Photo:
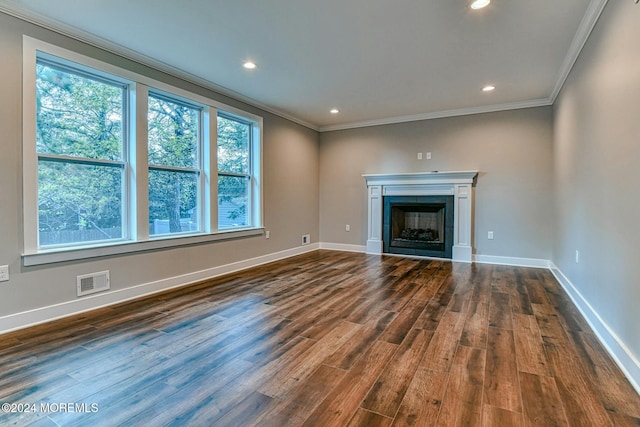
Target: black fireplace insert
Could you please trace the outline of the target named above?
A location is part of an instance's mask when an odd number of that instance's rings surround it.
[[[452,258],[454,215],[454,196],[385,196],[384,200],[383,223],[383,232],[384,252],[400,254]]]

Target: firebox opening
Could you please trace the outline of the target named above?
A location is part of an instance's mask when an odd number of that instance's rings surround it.
[[[384,199],[384,221],[383,228],[384,252],[391,253],[431,256],[451,258],[453,235],[453,196],[392,196]]]
[[[444,243],[444,205],[432,205],[428,206],[393,206],[391,215],[392,221],[391,245],[403,247],[419,245],[422,243],[433,244],[440,244]]]

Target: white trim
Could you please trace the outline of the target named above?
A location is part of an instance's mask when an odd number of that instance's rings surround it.
[[[526,267],[539,268],[550,268],[550,260],[527,258],[485,255],[473,255],[473,262],[480,263],[502,265]]]
[[[518,102],[454,109],[411,115],[391,117],[378,119],[361,121],[334,125],[320,126],[318,132],[324,132],[392,124],[452,117],[495,112],[537,107],[553,105],[551,98],[542,98],[531,100]]]
[[[9,332],[85,312],[139,298],[175,288],[181,287],[227,274],[236,272],[268,263],[313,251],[319,249],[319,243],[314,243],[303,247],[298,247],[212,268],[139,285],[119,290],[97,294],[75,300],[23,312],[0,317],[0,334]]]
[[[339,243],[319,242],[319,248],[321,249],[337,251],[353,252],[362,253],[367,253],[367,247],[363,245],[343,244]]]
[[[574,37],[560,69],[556,81],[549,98],[552,105],[555,101],[566,81],[573,67],[606,5],[609,0],[591,0],[589,5]]]
[[[217,180],[218,180],[217,155],[217,125],[218,110],[214,107],[205,107],[202,116],[203,118],[202,129],[204,140],[202,155],[203,167],[204,172],[201,183],[204,189],[204,195],[201,212],[201,217],[205,232],[210,233],[214,233],[218,231],[218,209],[206,209],[207,206],[213,206],[218,203],[218,189]]]
[[[368,185],[396,186],[412,186],[407,188],[399,187],[398,195],[409,192],[413,195],[417,185],[424,185],[430,195],[437,191],[440,194],[454,194],[449,184],[473,184],[479,172],[478,171],[445,171],[441,172],[435,171],[426,172],[406,173],[365,174],[363,175]],[[392,195],[385,191],[384,195]]]
[[[498,265],[516,266],[538,268],[545,268],[549,269],[551,264],[550,260],[540,259],[483,255],[474,255],[471,262]],[[467,261],[460,261],[453,259],[447,259],[430,257],[416,256],[397,254],[373,252],[367,251],[367,246],[363,245],[343,244],[339,243],[321,242],[320,249],[328,250],[341,251],[364,253],[375,255],[396,256],[412,258],[437,259],[442,259],[447,261],[462,262],[469,262]]]
[[[596,311],[582,295],[575,286],[562,272],[555,264],[551,262],[550,269],[552,273],[564,289],[596,335],[598,339],[625,375],[636,391],[640,394],[640,361],[617,335],[600,316]]]
[[[135,107],[130,109],[129,113],[130,117],[128,141],[126,148],[129,157],[128,170],[129,188],[130,193],[128,198],[129,202],[128,211],[124,213],[129,217],[129,229],[131,233],[125,237],[137,241],[145,241],[149,239],[149,228],[148,224],[149,218],[148,187],[148,143],[137,144],[136,141],[147,141],[148,137],[148,86],[141,83],[133,83],[130,87],[130,105]]]
[[[43,252],[32,254],[22,254],[23,266],[31,266],[86,259],[107,256],[127,254],[131,253],[190,245],[216,241],[227,240],[260,235],[264,233],[263,228],[251,228],[239,230],[219,231],[214,234],[176,235],[162,236],[158,238],[145,241],[133,242],[105,243],[93,246],[63,250],[57,249],[50,252]]]
[[[23,229],[23,253],[38,252],[38,206],[37,202],[38,186],[38,167],[36,147],[36,78],[36,50],[31,44],[29,39],[23,39],[22,51],[23,55],[22,62],[22,139],[21,143],[22,153],[22,177],[23,183],[22,187]]]

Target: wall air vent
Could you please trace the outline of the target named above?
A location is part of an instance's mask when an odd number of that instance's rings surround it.
[[[110,289],[110,284],[109,271],[105,271],[101,272],[93,273],[90,274],[77,276],[77,296],[82,296],[104,291]]]

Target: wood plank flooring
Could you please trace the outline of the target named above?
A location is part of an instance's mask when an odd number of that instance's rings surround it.
[[[585,426],[640,425],[640,399],[550,273],[546,270],[325,251],[317,251],[205,282],[0,336],[0,403],[31,406],[18,412],[0,412],[0,425],[39,426],[350,426]]]

